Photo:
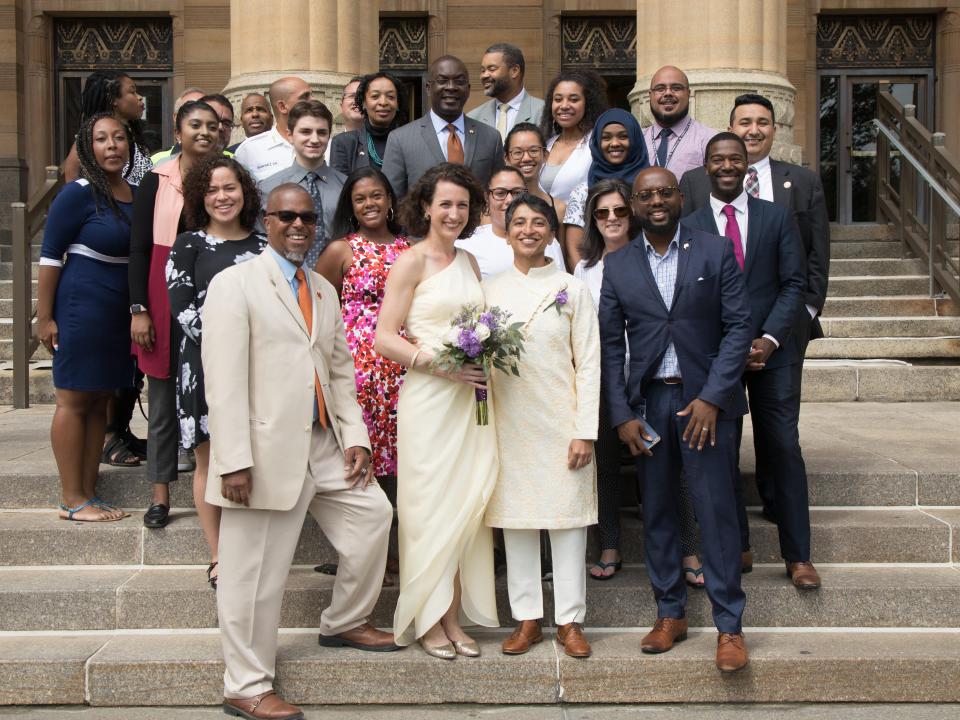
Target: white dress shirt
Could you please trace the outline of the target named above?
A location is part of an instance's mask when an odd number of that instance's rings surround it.
[[[470,253],[476,258],[482,278],[496,275],[512,267],[514,262],[514,253],[505,239],[498,236],[493,232],[492,224],[486,224],[477,227],[473,234],[468,238],[455,240],[455,246]],[[560,268],[565,268],[562,250],[558,241],[554,238],[546,248],[545,256],[552,259]]]
[[[769,155],[749,166],[755,169],[757,173],[759,186],[759,198],[770,202],[774,202],[772,174]],[[746,183],[746,175],[743,182]]]
[[[447,153],[448,151],[448,138],[449,132],[447,128],[450,123],[439,116],[430,109],[429,114],[436,133],[440,147],[445,159],[449,160]],[[455,127],[465,152],[465,116],[462,114],[452,123]]]
[[[286,139],[281,136],[275,126],[268,131],[246,139],[237,149],[234,157],[248,169],[254,178],[258,182],[293,164],[295,155],[294,148]]]

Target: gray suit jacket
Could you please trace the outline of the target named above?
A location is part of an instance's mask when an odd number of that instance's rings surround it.
[[[519,107],[515,123],[527,122],[539,125],[544,107],[544,101],[527,93],[526,94]],[[497,105],[499,101],[493,99],[488,102],[484,103],[468,113],[468,117],[472,118],[496,129]]]
[[[322,180],[320,186],[323,218],[327,236],[329,241],[335,212],[346,178],[342,173],[324,164],[318,171]],[[308,171],[295,160],[291,166],[268,177],[258,183],[262,198],[262,202],[265,210],[268,195],[275,188],[284,183],[292,183],[299,184]],[[259,229],[263,230],[261,218]]]
[[[391,132],[388,138],[385,152],[383,170],[398,198],[402,198],[427,170],[446,161],[429,114]],[[494,171],[504,164],[502,140],[497,130],[466,116],[464,120],[465,133],[464,152],[465,164],[473,173],[484,188]]]

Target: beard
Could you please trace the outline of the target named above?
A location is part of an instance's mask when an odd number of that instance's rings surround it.
[[[657,122],[662,126],[666,127],[674,125],[687,117],[689,110],[689,104],[682,110],[668,117],[660,111],[651,103],[650,108],[652,114]]]
[[[298,266],[302,264],[305,258],[306,253],[299,253],[291,251],[285,251],[281,254],[285,259],[293,263]]]
[[[484,95],[488,97],[496,97],[509,89],[509,83],[507,78],[498,78],[493,81],[493,83],[488,89],[484,89]]]
[[[638,218],[638,222],[642,230],[647,233],[659,235],[670,234],[674,234],[679,220],[679,214],[675,215],[668,212],[668,218],[666,223],[662,225],[655,224],[647,217]]]

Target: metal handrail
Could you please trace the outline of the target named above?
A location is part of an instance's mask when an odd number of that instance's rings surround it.
[[[907,160],[929,185],[942,199],[954,213],[960,216],[960,202],[955,201],[946,190],[922,165],[891,130],[882,124],[879,119],[871,120],[875,126],[899,151],[903,159]]]
[[[15,408],[29,408],[29,362],[39,344],[33,333],[32,321],[35,314],[32,308],[32,238],[44,228],[48,208],[63,184],[63,178],[57,166],[46,166],[44,184],[27,203],[19,202],[11,203],[12,217],[13,315],[13,404]]]

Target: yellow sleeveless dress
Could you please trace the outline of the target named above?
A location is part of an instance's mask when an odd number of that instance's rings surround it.
[[[407,373],[398,398],[397,471],[400,572],[400,591],[393,626],[398,645],[410,645],[440,620],[452,602],[454,578],[459,568],[462,593],[461,623],[498,627],[496,605],[491,531],[482,522],[499,473],[495,419],[491,411],[488,426],[476,425],[474,388],[416,370]],[[458,249],[454,262],[417,286],[404,327],[423,349],[439,350],[451,320],[464,303],[483,305],[483,293],[465,251]]]

